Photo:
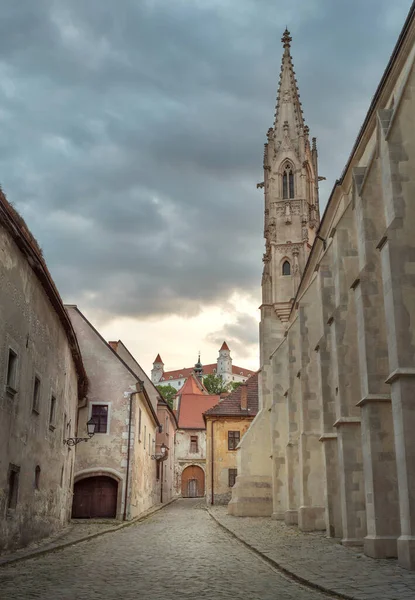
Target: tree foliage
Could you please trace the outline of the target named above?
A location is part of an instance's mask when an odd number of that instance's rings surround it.
[[[176,388],[169,384],[167,385],[156,385],[157,389],[160,393],[163,398],[173,410],[173,400],[177,392]]]
[[[242,385],[242,382],[238,381],[240,382],[231,382],[230,384],[231,388],[230,391],[232,392],[238,388]]]
[[[216,394],[218,395],[225,392],[229,392],[230,388],[230,384],[225,383],[220,375],[209,374],[203,378],[203,384],[209,394]]]

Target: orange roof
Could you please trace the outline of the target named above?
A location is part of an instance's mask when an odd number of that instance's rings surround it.
[[[155,363],[159,363],[164,364],[160,356],[160,354],[158,354],[153,364]]]
[[[194,374],[191,374],[184,385],[178,393],[179,397],[178,422],[179,428],[196,429],[205,429],[205,423],[203,417],[203,413],[217,404],[220,399],[220,395],[209,395],[197,379]]]
[[[160,381],[167,381],[170,379],[174,380],[187,377],[194,372],[194,368],[193,367],[189,368],[186,368],[163,372],[163,376]],[[247,377],[251,376],[255,372],[248,369],[239,367],[235,365],[232,365],[232,373],[240,375]],[[213,364],[203,365],[203,375],[214,374],[216,373],[217,363],[211,363]]]
[[[221,350],[225,350],[229,351],[229,348],[226,342],[227,341],[224,341],[220,349],[221,352]]]

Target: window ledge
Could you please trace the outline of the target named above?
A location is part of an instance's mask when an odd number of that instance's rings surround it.
[[[17,393],[17,390],[12,387],[13,386],[6,385],[6,393],[9,397],[14,398],[14,397]]]
[[[32,407],[32,413],[36,415],[39,415],[40,413],[38,408]]]
[[[53,432],[53,430],[54,432],[56,428],[55,426],[50,424],[49,426],[49,430]]]

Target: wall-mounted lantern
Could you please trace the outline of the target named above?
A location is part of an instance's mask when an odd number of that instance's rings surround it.
[[[159,461],[164,459],[167,458],[167,453],[168,449],[166,445],[163,443],[162,442],[160,449],[160,453],[152,455],[151,454],[151,459]]]
[[[94,436],[95,432],[96,425],[95,420],[94,422],[92,418],[87,422],[87,428],[88,436],[90,437],[71,437],[63,440],[63,443],[71,447],[77,445],[79,442],[84,441],[86,442]]]

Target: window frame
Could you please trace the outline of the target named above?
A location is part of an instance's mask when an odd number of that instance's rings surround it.
[[[240,430],[229,430],[228,433],[228,451],[234,451],[236,450],[241,438],[240,435]]]
[[[105,432],[101,432],[96,429],[98,429],[97,424],[95,430],[95,435],[99,434],[100,435],[108,435],[110,432],[110,410],[111,404],[107,402],[100,402],[96,401],[98,402],[92,402],[90,403],[89,414],[89,419],[93,419],[93,411],[95,406],[106,406],[107,408],[107,423],[106,430]]]
[[[8,348],[7,360],[5,378],[5,382],[6,393],[9,397],[13,398],[17,394],[19,356],[19,355],[15,348],[9,345]],[[11,355],[13,358],[13,366],[10,370],[10,361]]]
[[[199,443],[198,436],[196,435],[194,436],[190,436],[190,445],[189,452],[193,454],[197,454],[199,451]],[[194,450],[193,444],[195,444],[195,448]]]
[[[19,488],[20,466],[16,465],[12,463],[9,463],[8,476],[7,481],[8,481],[7,504],[7,510],[15,510],[18,504]],[[13,483],[11,486],[11,481]]]
[[[56,427],[56,417],[57,403],[57,399],[56,395],[52,392],[50,397],[49,410],[49,429],[50,431],[54,431]]]
[[[33,383],[32,394],[32,412],[38,415],[40,414],[40,410],[41,380],[40,376],[36,372],[35,374]]]
[[[287,259],[285,259],[282,264],[282,275],[285,276],[291,276],[291,264],[289,260]],[[289,271],[287,274],[285,271],[285,266],[288,265],[288,269]]]
[[[228,487],[233,488],[236,482],[236,478],[238,474],[236,468],[229,468],[228,471]]]
[[[282,178],[282,196],[283,200],[290,200],[295,198],[295,181],[293,167],[289,162],[283,167]]]

